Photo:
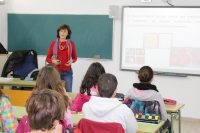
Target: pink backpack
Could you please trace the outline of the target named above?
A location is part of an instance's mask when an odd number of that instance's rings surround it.
[[[28,120],[28,116],[23,116],[22,119],[21,119],[16,131],[16,133],[30,133],[31,132],[31,128],[30,128]],[[58,122],[62,125],[63,129],[62,127],[62,133],[65,133],[65,129],[67,128],[65,120],[61,120]]]
[[[74,101],[73,100],[71,107],[70,105],[70,110],[78,112],[81,112],[82,111],[82,107],[84,103],[89,101],[91,96],[86,95],[79,93],[78,93],[75,98]]]

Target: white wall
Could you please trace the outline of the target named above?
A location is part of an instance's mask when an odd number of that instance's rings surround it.
[[[7,4],[8,6],[7,2],[3,2],[5,3],[0,3],[0,41],[6,48],[7,46]]]
[[[86,0],[13,0],[11,1],[6,1],[6,5],[0,5],[0,16],[1,20],[0,25],[0,38],[4,45],[7,47],[7,29],[7,20],[6,13],[10,13],[45,14],[108,14],[109,9],[109,5],[118,5],[120,8],[120,12],[123,5],[136,6],[168,6],[168,4],[159,0],[154,0],[150,3],[142,3],[141,0]],[[182,111],[182,116],[187,117],[200,118],[200,109],[198,105],[200,105],[200,87],[198,87],[198,82],[200,81],[200,77],[189,76],[184,78],[177,77],[173,77],[155,76],[154,84],[156,84],[161,94],[165,97],[176,99],[180,103],[184,103],[186,104]],[[113,47],[113,61],[100,61],[98,62],[102,63],[106,70],[106,72],[114,74],[117,78],[119,83],[118,88],[118,92],[126,93],[132,86],[133,82],[137,82],[137,76],[134,72],[130,71],[120,71],[120,57],[121,25],[121,18],[115,20],[115,27]],[[89,65],[94,61],[98,61],[99,60],[85,60],[79,58],[75,64],[73,64],[74,77],[73,88],[73,92],[78,92],[81,81]],[[172,0],[171,3],[177,6],[200,6],[200,0]],[[40,56],[38,60],[40,69],[45,63],[45,57]],[[43,50],[47,51],[46,49]]]

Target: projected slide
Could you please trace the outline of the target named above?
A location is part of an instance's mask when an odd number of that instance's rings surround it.
[[[122,38],[121,69],[134,70],[139,70],[140,67],[144,65],[148,65],[152,67],[154,71],[165,72],[184,73],[189,74],[200,74],[200,8],[174,7],[123,7],[122,32]]]

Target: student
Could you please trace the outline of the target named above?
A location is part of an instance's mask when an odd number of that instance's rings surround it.
[[[80,93],[82,94],[93,95],[93,96],[97,95],[97,91],[96,86],[98,79],[101,75],[105,73],[105,70],[103,66],[98,62],[95,62],[91,64],[88,69],[82,81],[80,88]]]
[[[15,133],[15,131],[18,125],[18,123],[13,111],[12,105],[11,105],[9,97],[2,92],[0,88],[0,117],[1,123],[0,121],[1,126],[0,124],[0,130],[2,127],[2,131],[8,133]],[[1,129],[0,131],[1,133]]]
[[[51,43],[51,44],[49,48],[46,60],[48,63],[52,63],[56,65],[58,69],[61,73],[61,79],[66,81],[66,91],[68,92],[72,92],[72,88],[73,72],[71,67],[72,63],[76,62],[77,58],[75,45],[73,41],[69,39],[72,33],[69,25],[63,24],[59,26],[59,27],[57,30],[57,39]]]
[[[65,109],[66,107],[65,115],[64,120],[65,118],[66,123],[70,129],[73,126],[72,123],[71,113],[69,109],[70,101],[71,100],[68,96],[65,90],[62,86],[62,85],[59,73],[56,67],[52,64],[49,64],[45,66],[39,71],[36,81],[36,86],[34,90],[33,88],[33,93],[36,90],[42,90],[46,88],[48,88],[56,91],[60,93],[65,102]]]
[[[28,116],[29,125],[31,129],[31,133],[62,133],[64,129],[63,128],[59,121],[63,119],[66,108],[65,107],[65,102],[61,94],[56,91],[48,89],[41,89],[43,90],[38,90],[34,92],[32,96],[28,99],[26,109]]]
[[[76,95],[76,96],[70,108],[72,110],[77,112],[81,112],[82,111],[82,107],[85,102],[89,101],[91,95],[93,96],[97,96],[97,91],[96,87],[97,81],[100,76],[105,73],[105,70],[103,66],[98,62],[95,62],[91,64],[88,69],[82,81],[80,88],[80,93]]]
[[[162,120],[166,122],[163,127],[164,130],[166,127],[170,127],[168,129],[170,133],[171,133],[170,128],[171,130],[170,125],[171,125],[169,120],[167,118],[167,114],[163,100],[163,99],[156,86],[151,84],[153,80],[153,71],[151,67],[147,66],[142,66],[144,67],[140,68],[138,75],[138,80],[139,78],[140,83],[135,83],[133,84],[133,88],[128,91],[126,97],[126,98],[138,100],[143,101],[151,101],[155,100],[159,102],[160,105],[161,115]]]
[[[83,107],[83,112],[84,118],[95,121],[100,122],[116,122],[121,124],[124,129],[126,133],[136,133],[138,128],[138,125],[136,121],[135,117],[130,108],[123,104],[116,98],[113,97],[115,96],[117,89],[117,84],[118,84],[117,80],[115,76],[111,74],[104,74],[99,77],[97,84],[98,92],[98,96],[100,97],[92,96],[91,97],[90,101],[84,104]]]

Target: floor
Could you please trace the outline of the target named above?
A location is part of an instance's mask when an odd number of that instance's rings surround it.
[[[193,121],[189,120],[191,121],[186,120],[182,120],[181,123],[181,133],[200,133],[200,122]],[[174,133],[179,133],[178,130],[178,121],[176,120],[174,120]]]

